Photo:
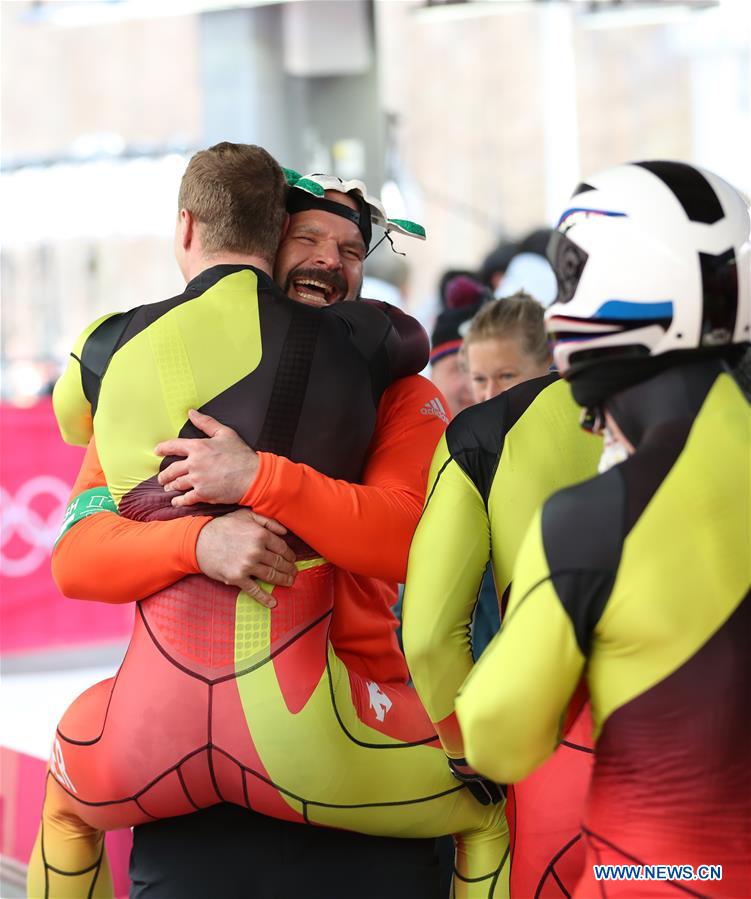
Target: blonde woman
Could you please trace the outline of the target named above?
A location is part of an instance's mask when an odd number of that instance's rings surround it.
[[[462,356],[469,375],[474,402],[483,402],[524,381],[545,375],[550,371],[551,359],[543,320],[544,308],[533,297],[521,291],[513,295],[484,305],[472,320],[465,335]]]

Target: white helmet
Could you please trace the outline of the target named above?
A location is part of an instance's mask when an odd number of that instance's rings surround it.
[[[635,362],[677,351],[707,349],[745,343],[751,339],[751,223],[748,206],[741,194],[717,175],[684,163],[665,161],[650,161],[623,165],[606,170],[577,187],[550,240],[548,255],[558,280],[558,296],[544,317],[554,345],[554,359],[561,373],[572,379],[595,365]]]

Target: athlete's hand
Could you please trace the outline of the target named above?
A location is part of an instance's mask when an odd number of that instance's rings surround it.
[[[225,426],[211,417],[195,410],[189,410],[190,421],[199,429],[208,435],[208,439],[176,438],[162,442],[154,449],[157,456],[184,456],[185,458],[171,464],[158,474],[158,480],[166,492],[181,492],[171,500],[173,506],[188,506],[198,503],[233,504],[239,503],[251,485],[258,470],[258,456],[233,429]]]
[[[295,555],[281,536],[288,532],[279,522],[254,513],[248,509],[242,509],[216,518],[204,525],[199,534],[196,546],[196,558],[202,574],[226,584],[236,586],[265,606],[272,608],[276,606],[276,600],[259,586],[255,578],[277,585],[291,586],[296,576]]]
[[[448,763],[451,771],[455,778],[464,783],[476,799],[483,805],[497,804],[505,798],[504,787],[484,777],[468,765],[465,758],[455,759],[448,757]]]

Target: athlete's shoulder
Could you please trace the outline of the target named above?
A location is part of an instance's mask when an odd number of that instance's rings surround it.
[[[159,320],[170,311],[205,292],[190,289],[190,284],[185,290],[166,299],[143,303],[129,311],[131,326],[129,330],[129,336],[133,336]]]
[[[497,462],[502,452],[507,435],[522,417],[529,413],[536,401],[548,388],[552,388],[559,380],[557,374],[551,373],[542,377],[524,382],[483,403],[470,407],[459,414],[450,424],[446,433],[447,446],[452,456],[474,482],[483,496],[487,497]]]
[[[91,353],[95,347],[97,352],[101,352],[101,348],[111,344],[113,349],[120,335],[139,308],[136,308],[122,312],[110,313],[99,318],[83,332],[87,336],[81,341],[79,357],[83,357],[87,352]]]
[[[418,320],[402,310],[385,302],[365,299],[355,302],[342,302],[323,310],[346,322],[350,331],[352,341],[368,359],[380,359],[380,363],[388,373],[390,381],[420,372],[428,364],[430,347],[428,335]]]
[[[109,312],[97,318],[81,331],[74,343],[70,355],[76,366],[82,373],[91,367],[100,369],[105,364],[124,325],[132,313],[128,312]],[[101,365],[94,364],[101,359]]]
[[[446,406],[445,399],[439,390],[430,379],[420,374],[413,374],[398,379],[391,384],[383,396],[382,403],[387,403],[395,405],[399,403],[412,404],[414,400],[426,402],[435,398],[440,400],[442,407]],[[444,408],[445,420],[448,421],[448,414]]]
[[[108,321],[115,320],[125,313],[119,312],[109,312],[99,316],[84,328],[78,335],[73,344],[72,351],[72,355],[76,358],[80,357],[81,351],[86,342],[101,326],[105,325]]]
[[[504,392],[501,396],[506,402],[503,412],[505,431],[510,431],[521,418],[535,413],[548,405],[557,405],[562,401],[570,400],[570,390],[567,384],[561,380],[557,372],[550,372],[546,375],[528,380],[517,385]]]
[[[385,340],[391,329],[391,322],[381,309],[370,302],[343,301],[320,309],[305,307],[312,313],[321,317],[321,327],[334,329],[334,333],[339,332],[368,360],[374,358],[383,345]]]
[[[447,440],[450,448],[455,448],[457,452],[478,448],[488,452],[498,452],[502,447],[504,437],[528,410],[544,390],[560,380],[555,373],[550,374],[524,382],[483,403],[472,406],[460,413],[450,424],[447,433]]]
[[[67,364],[53,391],[53,406],[63,440],[71,445],[86,445],[92,435],[92,398],[94,394],[91,376],[86,366],[91,362],[92,353],[99,345],[99,335],[115,327],[123,313],[108,313],[97,318],[82,330],[75,341]]]
[[[285,307],[291,312],[297,312],[301,314],[314,316],[323,311],[315,307],[296,301],[289,297],[279,285],[266,273],[253,267],[251,267],[243,272],[247,277],[247,282],[257,295],[260,309]]]
[[[427,378],[418,374],[398,378],[385,390],[379,404],[379,420],[398,419],[405,423],[409,421],[416,426],[432,422],[438,422],[443,429],[449,422],[448,407],[445,399],[436,386]]]
[[[191,302],[206,296],[216,297],[221,301],[224,291],[235,295],[239,292],[243,297],[248,293],[256,295],[260,301],[266,302],[270,298],[291,304],[293,301],[286,297],[265,272],[246,264],[223,263],[211,266],[200,272],[187,283],[183,290],[165,299],[145,303],[131,310],[131,323],[126,336],[129,340],[174,309],[185,304],[189,311],[192,307]]]
[[[388,320],[395,333],[403,339],[412,340],[419,338],[427,344],[427,352],[429,356],[429,337],[419,320],[401,308],[381,300],[361,299],[358,305],[363,308],[377,311]]]
[[[182,294],[165,301],[143,304],[124,311],[108,313],[98,318],[84,330],[76,341],[71,355],[80,365],[83,392],[94,408],[98,397],[99,383],[114,353],[123,343],[157,319],[182,299]]]
[[[395,308],[386,303],[372,300],[361,300],[357,301],[344,301],[323,307],[322,312],[327,316],[349,322],[354,327],[372,327],[375,323],[383,333],[390,328],[392,318],[389,312]]]
[[[617,466],[604,473],[556,492],[543,504],[541,522],[543,543],[551,572],[567,570],[602,570],[615,571],[618,567],[624,536],[626,492],[623,474]]]

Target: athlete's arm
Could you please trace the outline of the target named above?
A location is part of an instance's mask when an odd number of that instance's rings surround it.
[[[454,711],[454,697],[473,664],[470,635],[471,619],[490,552],[489,522],[483,502],[475,486],[454,460],[443,436],[432,461],[427,502],[411,546],[403,609],[403,642],[408,665],[419,695],[435,726],[455,777],[465,783],[477,800],[485,805],[501,801],[504,793],[499,786],[480,775],[468,764]]]
[[[52,553],[52,575],[60,591],[68,597],[113,602],[125,602],[143,598],[187,575],[199,572],[195,550],[199,531],[210,519],[206,517],[182,518],[164,522],[136,522],[121,518],[114,509],[94,442],[91,405],[84,390],[81,358],[85,344],[100,325],[114,316],[106,315],[93,322],[77,339],[65,370],[53,391],[53,406],[62,437],[67,443],[89,445],[72,491],[63,527]]]
[[[52,573],[58,587],[64,595],[74,598],[121,602],[142,598],[186,575],[198,571],[195,555],[195,543],[200,530],[208,518],[178,519],[162,523],[168,527],[155,527],[155,523],[139,523],[119,518],[109,494],[94,442],[91,405],[84,390],[81,358],[84,346],[95,330],[113,315],[106,315],[93,322],[77,339],[65,370],[53,389],[53,405],[62,437],[67,443],[89,445],[72,491],[63,528],[52,554]],[[148,552],[139,552],[139,547],[148,548]]]
[[[385,340],[384,347],[392,382],[402,378],[417,374],[427,366],[430,358],[430,339],[426,331],[418,320],[397,307],[382,301],[363,298],[358,304],[337,304],[335,311],[339,314],[346,315],[352,312],[358,312],[365,307],[371,307],[377,309],[389,320],[390,328]],[[372,334],[374,329],[366,326],[368,332]]]
[[[475,485],[452,457],[444,436],[439,443],[431,467],[426,505],[411,545],[403,608],[403,639],[405,655],[416,688],[449,756],[457,759],[465,755],[454,714],[454,701],[458,690],[473,666],[470,633],[471,619],[490,552],[490,534],[488,516],[482,499]]]
[[[398,380],[385,391],[379,405],[375,430],[360,485],[327,477],[308,466],[268,452],[255,453],[230,429],[205,416],[191,418],[210,435],[208,440],[176,440],[163,442],[157,449],[161,455],[185,455],[162,472],[159,480],[169,489],[191,490],[189,494],[174,498],[174,505],[188,505],[194,502],[240,502],[262,514],[279,520],[333,563],[354,573],[398,581],[404,581],[409,544],[422,507],[431,455],[447,423],[443,399],[430,381],[416,375]]]
[[[501,630],[483,654],[457,696],[456,710],[468,761],[481,772],[502,783],[516,783],[528,775],[552,754],[561,738],[566,710],[584,671],[585,657],[578,643],[572,620],[560,599],[549,571],[542,539],[541,516],[538,511],[523,543],[515,569],[509,606]],[[577,588],[583,587],[586,572],[579,572]],[[562,575],[573,578],[574,572]]]
[[[77,504],[79,508],[67,514],[64,529],[55,546],[52,556],[52,574],[62,594],[72,598],[96,600],[108,602],[125,602],[143,598],[173,583],[186,575],[199,572],[195,551],[199,531],[210,519],[206,517],[185,517],[161,522],[138,522],[121,518],[107,500],[106,480],[100,464],[94,439],[89,442],[82,466],[73,488],[68,509]]]
[[[420,411],[439,397],[432,383],[415,375],[395,383],[385,392],[380,404],[375,434],[365,469],[363,486],[329,479],[309,467],[265,452],[259,471],[259,505],[252,493],[249,497],[256,513],[272,518],[281,518],[265,509],[281,508],[287,525],[336,564],[356,572],[399,581],[404,580],[409,543],[421,509],[431,453],[445,426],[439,415]],[[200,571],[196,557],[196,540],[207,518],[181,518],[166,522],[137,523],[108,512],[102,512],[77,523],[59,541],[53,554],[53,573],[62,592],[71,597],[124,603],[145,597],[191,573]],[[85,489],[106,485],[94,448],[89,450],[74,495]],[[155,553],[154,534],[163,534],[160,553]]]
[[[445,402],[431,382],[419,375],[398,380],[386,390],[379,405],[375,431],[363,474],[362,484],[355,484],[326,477],[308,466],[271,454],[259,453],[259,472],[243,501],[262,514],[277,518],[334,564],[354,573],[401,582],[405,580],[409,546],[422,509],[432,454],[445,429]]]
[[[53,577],[62,593],[72,598],[114,602],[126,602],[142,599],[190,574],[201,573],[220,581],[236,585],[266,605],[270,603],[269,597],[250,579],[254,576],[289,587],[294,577],[294,555],[280,536],[285,533],[284,527],[244,509],[216,519],[205,516],[182,517],[167,521],[137,522],[119,516],[106,488],[106,482],[92,438],[74,487],[62,533],[53,551],[52,562]]]

